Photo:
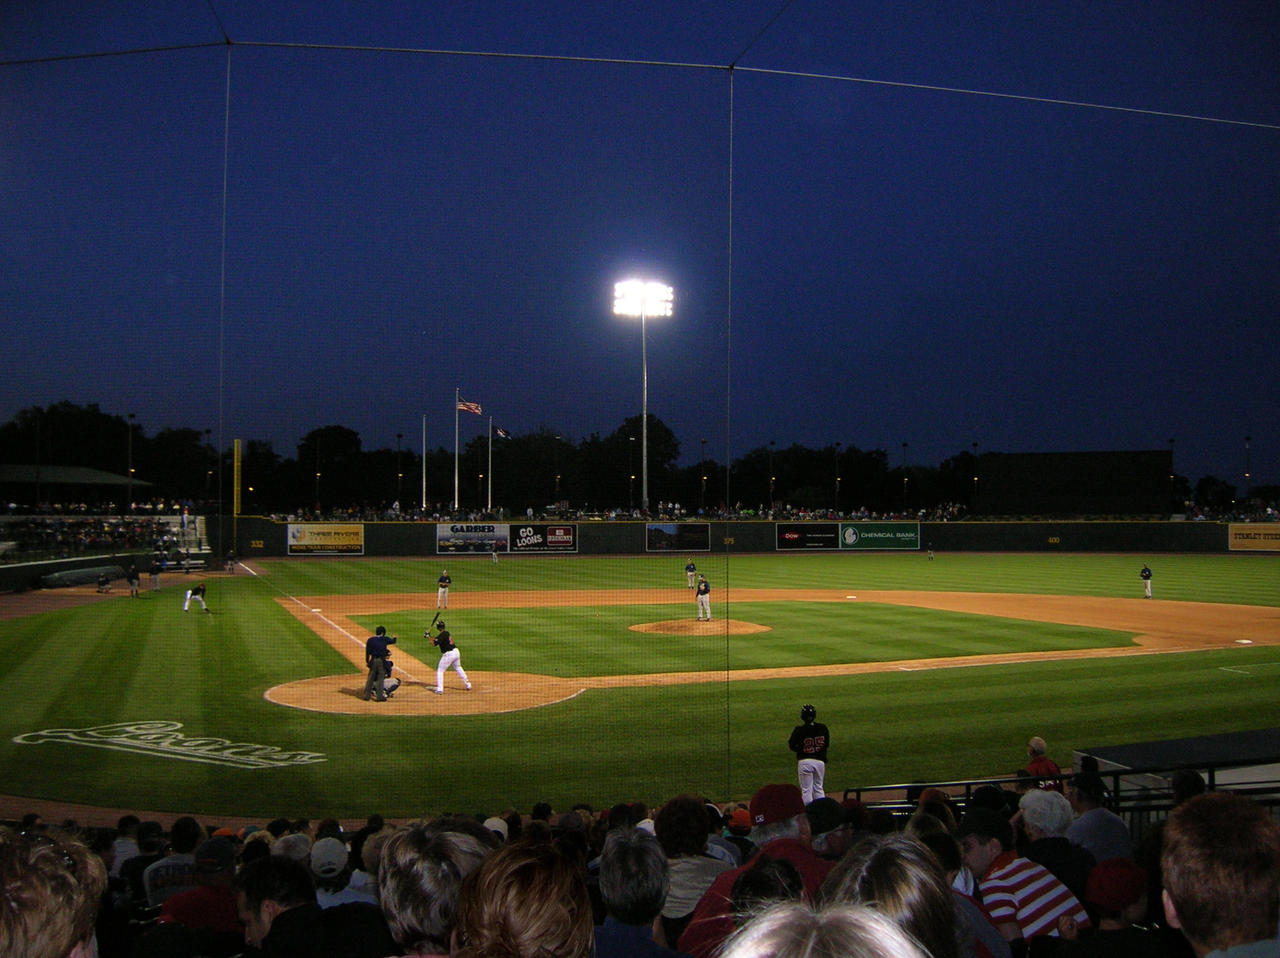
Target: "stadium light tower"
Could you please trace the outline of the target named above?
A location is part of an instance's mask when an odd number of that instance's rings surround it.
[[[641,322],[642,354],[642,477],[641,502],[642,508],[646,513],[649,507],[647,421],[647,361],[646,320],[650,317],[670,317],[673,313],[673,288],[662,283],[633,279],[615,283],[614,315],[639,317]]]

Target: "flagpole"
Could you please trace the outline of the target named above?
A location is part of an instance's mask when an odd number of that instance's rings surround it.
[[[455,512],[459,508],[459,434],[460,388],[455,386],[455,448],[454,481],[453,502],[452,507]]]
[[[421,507],[423,514],[423,518],[425,518],[427,509],[426,502],[426,463],[427,459],[426,434],[426,414],[422,415],[422,448],[423,452],[421,476]]]
[[[488,416],[488,473],[487,496],[487,504],[486,511],[492,512],[492,478],[493,460],[492,456],[493,420],[492,416]]]

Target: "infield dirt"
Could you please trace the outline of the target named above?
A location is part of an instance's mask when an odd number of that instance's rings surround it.
[[[474,690],[463,691],[454,673],[446,675],[446,695],[434,696],[435,667],[402,652],[395,656],[396,672],[404,682],[398,693],[384,704],[361,700],[364,680],[363,628],[351,618],[413,609],[434,610],[435,596],[427,593],[282,597],[276,601],[352,663],[354,672],[314,678],[270,688],[265,697],[279,705],[315,711],[355,714],[435,715],[502,713],[549,705],[593,689],[757,680],[983,666],[1024,662],[1154,654],[1237,647],[1242,644],[1280,644],[1280,608],[1121,598],[1009,594],[887,591],[858,592],[856,600],[843,590],[732,589],[719,606],[731,609],[734,603],[816,602],[892,604],[1022,620],[1111,629],[1135,634],[1135,644],[1116,648],[982,655],[788,668],[656,673],[567,678],[531,673],[468,671]],[[449,597],[453,609],[654,604],[690,604],[686,589],[634,591],[535,591],[476,593]],[[631,625],[637,631],[682,635],[743,635],[768,631],[769,625],[732,619],[699,622],[693,616]]]

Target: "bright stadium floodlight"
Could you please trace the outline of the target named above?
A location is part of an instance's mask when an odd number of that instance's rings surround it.
[[[670,317],[673,313],[673,288],[661,283],[634,279],[615,283],[614,314],[624,316],[639,317],[641,321],[642,346],[642,509],[647,513],[649,505],[647,439],[647,347],[645,329],[646,319],[650,317]]]

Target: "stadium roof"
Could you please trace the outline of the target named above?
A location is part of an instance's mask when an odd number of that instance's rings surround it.
[[[86,467],[68,466],[13,464],[0,464],[0,484],[33,484],[91,486],[127,486],[131,483],[128,477]],[[132,485],[139,487],[151,487],[153,483],[133,478]]]

